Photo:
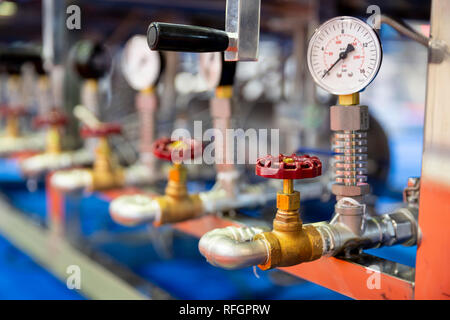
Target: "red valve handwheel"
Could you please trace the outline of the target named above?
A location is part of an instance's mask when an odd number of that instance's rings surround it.
[[[27,112],[24,107],[20,106],[15,107],[5,106],[7,105],[2,105],[0,108],[0,114],[3,116],[21,116],[27,114]]]
[[[119,134],[121,134],[122,130],[122,128],[120,124],[116,123],[104,123],[99,126],[100,127],[91,128],[93,127],[83,126],[81,129],[81,135],[83,138],[96,137],[106,137],[110,135]]]
[[[60,111],[57,109],[52,109],[47,115],[41,116],[37,116],[33,121],[34,126],[37,127],[49,126],[50,125],[62,126],[66,125],[68,121],[66,116]]]
[[[201,143],[193,139],[187,139],[176,141],[166,137],[164,137],[155,141],[153,145],[153,152],[156,157],[160,159],[173,162],[175,160],[180,161],[189,159],[194,159],[197,155],[202,154],[203,148]],[[176,155],[176,159],[172,159],[172,155]]]
[[[287,156],[281,154],[278,156],[272,156],[270,155],[257,159],[255,171],[257,175],[267,178],[280,179],[298,179],[313,178],[321,175],[322,169],[322,164],[319,158],[314,156],[304,155],[298,156],[294,154]]]

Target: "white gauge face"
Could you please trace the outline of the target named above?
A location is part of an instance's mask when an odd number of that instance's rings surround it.
[[[308,67],[316,83],[321,87],[330,93],[338,95],[350,94],[358,92],[364,89],[376,76],[381,64],[382,56],[382,51],[380,42],[378,36],[370,26],[364,22],[356,18],[344,16],[331,19],[320,26],[316,31],[310,41],[308,49]]]
[[[216,88],[219,84],[221,78],[222,68],[223,67],[222,54],[219,52],[213,52],[209,53],[199,53],[199,65],[200,69],[199,71],[200,75],[206,82],[208,89],[212,90]]]
[[[125,78],[131,87],[136,90],[143,90],[154,86],[158,78],[161,71],[161,62],[159,54],[157,51],[151,51],[148,47],[146,37],[142,35],[138,35],[132,37],[126,44],[123,52],[122,61],[122,71]]]

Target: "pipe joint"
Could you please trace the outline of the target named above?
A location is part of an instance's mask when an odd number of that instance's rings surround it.
[[[269,253],[267,261],[263,264],[258,266],[263,270],[271,269],[277,267],[284,267],[296,265],[304,262],[316,260],[322,256],[323,249],[323,245],[321,236],[314,226],[306,225],[295,231],[282,231],[276,230],[259,234],[255,236],[254,240],[263,240],[269,249]]]
[[[246,227],[242,228],[234,227],[226,227],[228,228],[215,229],[203,235],[199,242],[199,250],[210,264],[226,269],[238,269],[266,263],[269,255],[268,249],[265,240],[253,238],[264,231],[263,229],[254,227]]]

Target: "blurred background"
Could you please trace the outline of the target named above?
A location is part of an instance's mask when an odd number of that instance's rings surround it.
[[[110,139],[114,149],[118,150],[120,163],[128,165],[137,160],[139,145],[139,115],[134,104],[136,91],[129,86],[121,71],[121,60],[125,42],[135,34],[146,34],[149,22],[158,21],[197,25],[223,29],[225,20],[225,0],[140,0],[52,1],[25,0],[21,1],[0,1],[0,48],[14,47],[43,50],[45,63],[63,68],[62,108],[71,119],[66,129],[73,137],[72,145],[79,146],[83,143],[77,135],[78,122],[72,115],[73,107],[80,103],[80,90],[83,81],[72,66],[73,46],[80,40],[98,41],[105,46],[112,58],[111,70],[98,81],[100,96],[100,120],[119,122],[123,127],[123,137]],[[298,151],[322,156],[326,160],[330,155],[329,107],[336,102],[336,98],[316,86],[307,69],[305,56],[309,38],[320,23],[339,15],[355,16],[365,21],[370,16],[366,11],[370,5],[380,6],[381,13],[403,20],[419,33],[429,36],[430,1],[416,0],[385,1],[381,0],[262,0],[260,53],[258,62],[241,62],[237,65],[235,86],[233,124],[237,128],[280,128],[280,151],[286,153]],[[68,196],[66,206],[78,222],[76,246],[98,263],[150,298],[218,299],[346,299],[346,297],[278,270],[265,272],[248,269],[240,271],[225,271],[209,266],[197,252],[197,239],[166,226],[149,231],[149,226],[126,228],[114,224],[108,213],[108,201],[103,194],[78,194]],[[389,26],[382,25],[379,34],[383,48],[383,61],[377,78],[361,95],[361,103],[369,106],[371,121],[369,152],[369,179],[373,186],[372,207],[379,212],[384,212],[400,206],[407,177],[420,176],[422,151],[427,62],[427,49],[400,34]],[[197,54],[181,53],[166,56],[165,76],[159,87],[160,98],[155,129],[159,135],[169,135],[176,127],[192,130],[194,121],[202,120],[204,129],[212,126],[209,110],[209,95],[199,77]],[[71,290],[40,263],[13,245],[11,238],[0,236],[0,299],[89,299],[81,290]],[[24,179],[6,162],[0,169],[0,188],[7,202],[38,225],[48,228],[48,202],[44,199],[45,187],[32,179]],[[329,219],[332,203],[330,194],[301,204],[308,222]],[[414,267],[416,247],[376,253]],[[66,27],[67,9],[72,4],[81,9],[81,29],[70,30]],[[272,220],[274,203],[267,208],[259,210],[247,209],[237,213],[253,218]],[[190,190],[202,189],[213,184],[210,178],[190,184]],[[254,180],[254,166],[246,165],[243,169],[249,180]],[[163,183],[152,190],[163,191]]]

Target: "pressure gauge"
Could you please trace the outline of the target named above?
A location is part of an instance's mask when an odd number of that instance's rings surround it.
[[[224,61],[224,54],[221,52],[210,52],[206,53],[199,53],[199,71],[200,75],[205,81],[209,90],[211,90],[221,86],[233,85],[236,67],[236,62],[228,62]]]
[[[310,41],[308,49],[308,66],[313,78],[318,85],[330,93],[338,95],[343,95],[355,93],[361,91],[371,83],[376,76],[380,67],[382,59],[382,48],[378,36],[372,28],[364,22],[354,17],[343,16],[331,19],[320,26],[315,32]]]
[[[131,87],[136,90],[143,90],[151,87],[155,85],[159,78],[162,70],[162,62],[160,53],[156,51],[151,51],[148,47],[146,36],[141,35],[137,35],[129,39],[125,46],[122,57],[121,64],[123,75]]]

